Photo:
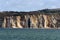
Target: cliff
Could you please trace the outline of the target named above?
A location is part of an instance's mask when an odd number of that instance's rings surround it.
[[[60,10],[58,9],[46,9],[42,10],[35,11],[25,12],[18,12],[10,11],[6,11],[0,12],[0,27],[5,28],[60,28]]]

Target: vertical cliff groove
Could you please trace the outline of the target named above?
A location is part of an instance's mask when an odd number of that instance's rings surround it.
[[[17,28],[23,28],[21,24],[21,17],[20,16],[16,16],[17,26]]]

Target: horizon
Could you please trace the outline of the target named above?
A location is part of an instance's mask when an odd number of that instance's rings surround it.
[[[51,9],[46,8],[46,9],[34,10],[30,11],[16,11],[12,10],[14,12],[28,12],[39,11],[48,9],[49,10]],[[56,9],[60,10],[60,8],[52,8],[51,10],[56,10]],[[10,12],[11,10],[7,11],[9,10],[6,11],[5,9],[4,11],[0,11],[1,12]]]
[[[45,9],[53,9],[60,8],[60,0],[0,0],[0,11],[24,11],[28,12],[31,11],[35,11]]]

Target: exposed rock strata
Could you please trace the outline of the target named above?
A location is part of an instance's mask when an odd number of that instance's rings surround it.
[[[5,28],[60,28],[60,13],[58,12],[52,12],[54,11],[50,12],[44,12],[45,10],[42,12],[43,11],[39,11],[25,12],[12,12],[14,11],[6,12],[0,12],[0,27]],[[48,11],[48,10],[47,9],[47,11]],[[2,15],[2,16],[1,17],[1,15]]]

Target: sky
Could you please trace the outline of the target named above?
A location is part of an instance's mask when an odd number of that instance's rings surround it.
[[[60,0],[0,0],[0,11],[34,11],[43,9],[47,9],[48,8],[49,9],[60,8]]]

